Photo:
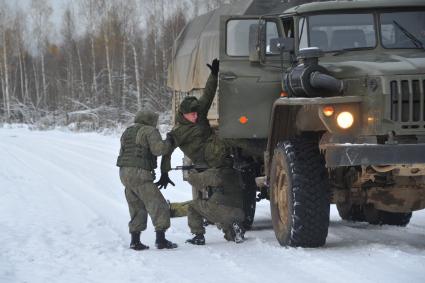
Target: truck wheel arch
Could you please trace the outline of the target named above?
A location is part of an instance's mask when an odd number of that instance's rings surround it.
[[[265,165],[266,175],[269,175],[269,170],[275,147],[280,142],[294,137],[304,132],[323,132],[327,129],[320,119],[318,113],[318,104],[286,104],[280,100],[278,100],[274,103],[270,122],[270,127],[266,152],[265,155]]]
[[[277,105],[275,103],[272,111],[270,123],[270,127],[268,140],[267,147],[265,155],[265,165],[266,175],[270,176],[269,170],[274,150],[278,142],[293,137],[297,134],[296,123],[296,115],[301,106],[283,105]]]

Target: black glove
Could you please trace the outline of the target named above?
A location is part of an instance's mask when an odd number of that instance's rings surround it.
[[[174,139],[171,133],[167,133],[166,136],[166,141],[169,141],[172,147],[176,146],[175,145]]]
[[[161,176],[158,182],[155,183],[158,187],[160,189],[164,188],[165,190],[169,183],[170,184],[173,186],[175,186],[175,183],[171,181],[171,180],[168,175],[168,173],[161,173]]]
[[[219,68],[219,61],[218,59],[214,59],[211,64],[212,65],[208,64],[207,65],[210,69],[212,74],[216,77],[218,76]]]

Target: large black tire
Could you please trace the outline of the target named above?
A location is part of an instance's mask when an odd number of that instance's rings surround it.
[[[373,205],[369,204],[363,207],[365,217],[367,222],[374,225],[387,225],[400,226],[404,227],[404,226],[408,225],[412,216],[412,212],[406,213],[401,213],[389,212],[376,209]]]
[[[279,242],[282,246],[305,247],[319,247],[325,244],[328,231],[330,206],[328,173],[325,167],[324,158],[320,153],[316,139],[305,137],[297,137],[295,138],[278,144],[274,152],[271,168],[271,180],[270,178],[271,190],[270,201],[272,221],[276,237]]]

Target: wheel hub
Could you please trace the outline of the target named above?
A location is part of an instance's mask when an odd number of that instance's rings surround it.
[[[288,221],[288,207],[289,203],[287,194],[288,186],[286,171],[286,167],[283,158],[280,154],[279,157],[276,168],[276,180],[274,186],[275,190],[273,190],[274,196],[275,204],[277,208],[278,216],[281,227],[287,227]]]

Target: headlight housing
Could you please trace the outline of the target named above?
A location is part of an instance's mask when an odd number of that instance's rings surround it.
[[[354,121],[354,119],[353,114],[348,111],[343,111],[337,115],[337,123],[339,127],[343,129],[347,129],[351,127],[353,125]]]
[[[345,134],[354,135],[360,131],[363,121],[360,101],[348,101],[353,97],[346,97],[340,98],[335,97],[327,99],[331,103],[325,103],[328,101],[322,101],[325,102],[319,108],[319,116],[327,130],[331,133],[340,134]],[[348,100],[347,102],[341,102],[341,100]]]

